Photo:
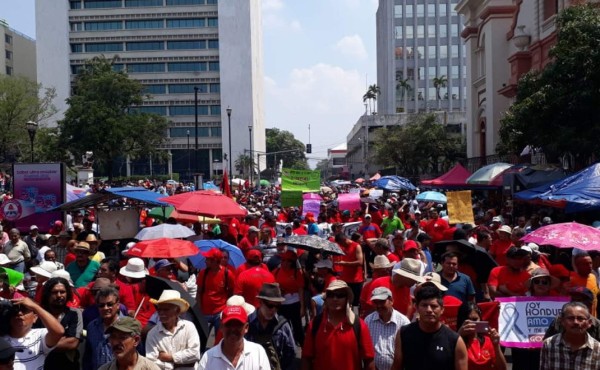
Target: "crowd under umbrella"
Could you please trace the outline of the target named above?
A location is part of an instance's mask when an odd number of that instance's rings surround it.
[[[186,240],[165,238],[158,238],[160,239],[144,240],[139,242],[129,249],[127,253],[128,257],[155,258],[154,259],[187,257],[195,255],[198,253],[198,248],[191,242]]]
[[[447,196],[442,193],[434,191],[426,191],[421,193],[416,196],[416,200],[420,202],[431,202],[440,203],[444,204],[447,203]]]
[[[209,191],[193,191],[179,194],[168,197],[160,198],[160,201],[173,205],[178,212],[218,218],[235,217],[244,217],[248,213],[245,209],[232,199],[220,193]]]
[[[432,259],[436,262],[441,262],[441,255],[446,251],[446,247],[452,245],[457,247],[459,252],[462,256],[461,263],[466,263],[473,268],[482,281],[487,281],[490,272],[493,268],[498,266],[497,262],[494,259],[484,248],[473,244],[464,239],[457,239],[455,240],[446,240],[435,243],[434,253]]]
[[[199,240],[194,242],[194,243],[199,251],[198,253],[189,257],[189,260],[196,269],[200,270],[206,267],[205,257],[200,252],[207,252],[212,249],[215,248],[228,252],[229,256],[229,264],[235,268],[237,268],[245,262],[245,258],[242,251],[238,247],[219,239],[214,240],[210,239],[208,240]]]
[[[344,251],[340,248],[338,244],[330,241],[326,239],[320,237],[316,235],[293,235],[286,238],[285,241],[286,245],[310,251],[321,253],[340,255],[345,255]]]
[[[163,238],[186,238],[195,235],[194,231],[187,227],[179,224],[165,224],[167,223],[154,226],[150,227],[146,227],[140,230],[133,239],[142,240],[147,240]]]
[[[600,250],[600,230],[593,227],[575,222],[552,224],[541,227],[524,236],[521,240],[529,243],[535,243],[539,245],[548,245],[560,248],[576,248],[589,251],[594,250]]]

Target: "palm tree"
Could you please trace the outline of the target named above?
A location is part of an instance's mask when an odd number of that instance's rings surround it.
[[[375,84],[368,86],[367,92],[363,95],[363,102],[369,101],[369,106],[373,114],[375,114],[372,109],[371,104],[372,102],[376,102],[377,98],[381,93],[380,87]]]
[[[438,101],[438,110],[440,107],[440,99],[441,101],[440,91],[442,87],[446,87],[448,80],[446,76],[442,75],[442,76],[433,78],[433,84],[436,90],[436,97]]]
[[[405,78],[407,79],[401,79],[397,80],[396,88],[399,92],[400,90],[401,98],[404,98],[405,94],[407,95],[411,93],[412,91],[412,87],[409,83],[409,78]]]

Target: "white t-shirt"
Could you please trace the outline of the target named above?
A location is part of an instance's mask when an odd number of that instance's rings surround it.
[[[43,370],[46,355],[53,349],[46,345],[45,338],[48,330],[44,328],[42,329],[31,329],[25,337],[21,338],[15,338],[5,335],[3,338],[9,342],[13,347],[23,349],[23,352],[15,352],[14,370]]]
[[[260,344],[253,343],[244,339],[244,346],[243,353],[240,357],[237,366],[234,367],[221,350],[221,343],[215,346],[203,354],[199,364],[199,370],[270,370],[271,368],[270,363],[265,350]]]

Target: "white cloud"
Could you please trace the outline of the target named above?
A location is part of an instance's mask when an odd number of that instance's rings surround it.
[[[278,10],[282,9],[284,5],[282,0],[263,0],[262,3],[262,7],[263,11]]]
[[[363,78],[357,70],[346,70],[340,67],[321,63],[306,68],[295,68],[290,72],[288,81],[281,84],[269,77],[265,77],[265,86],[266,127],[275,127],[292,132],[297,139],[303,142],[308,142],[308,125],[311,124],[311,142],[313,146],[313,154],[308,156],[320,158],[326,158],[328,148],[332,148],[346,141],[346,137],[364,110],[362,99],[365,87]]]
[[[367,59],[368,55],[364,44],[361,37],[357,34],[350,36],[346,36],[339,40],[334,47],[334,49],[343,55],[357,58],[361,60]]]

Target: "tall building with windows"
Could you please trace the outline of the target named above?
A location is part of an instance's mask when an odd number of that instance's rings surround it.
[[[377,99],[379,114],[411,113],[435,111],[462,112],[466,111],[466,68],[464,47],[460,35],[463,22],[454,9],[458,0],[380,0],[376,16],[377,22],[377,83],[381,90],[381,96]]]
[[[15,76],[22,76],[36,82],[36,45],[34,40],[27,36],[13,29],[4,21],[0,19],[0,74]]]
[[[114,67],[127,73],[144,84],[151,97],[139,110],[164,115],[169,119],[168,140],[164,148],[169,154],[168,164],[150,158],[133,163],[124,158],[118,167],[119,175],[180,173],[185,179],[197,172],[212,177],[231,165],[235,174],[235,160],[250,149],[260,152],[265,150],[265,136],[263,106],[262,42],[259,0],[36,0],[37,52],[39,83],[56,88],[59,113],[49,124],[55,124],[68,107],[65,101],[70,95],[72,80],[87,60],[100,55],[115,59]],[[196,155],[196,104],[198,112],[198,152]]]

